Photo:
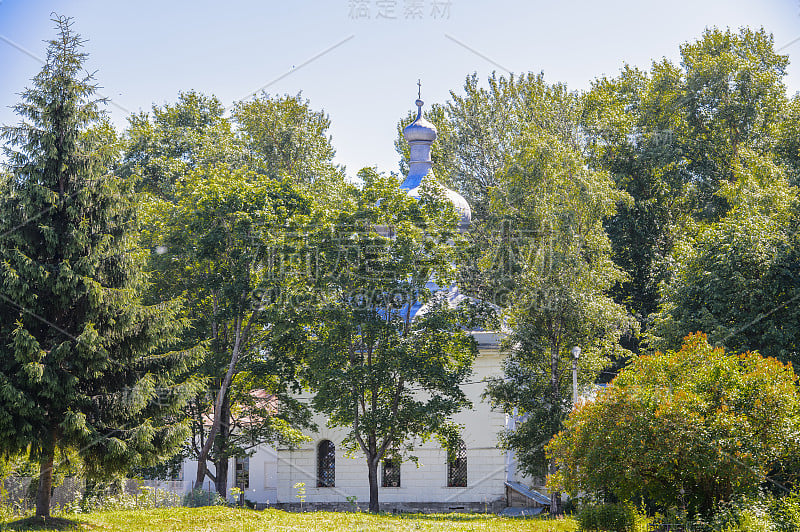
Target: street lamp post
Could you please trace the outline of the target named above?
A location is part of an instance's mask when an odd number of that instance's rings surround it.
[[[572,376],[573,378],[573,406],[577,403],[578,394],[577,373],[577,369],[578,361],[581,352],[581,348],[577,346],[574,346],[571,351],[573,356]]]

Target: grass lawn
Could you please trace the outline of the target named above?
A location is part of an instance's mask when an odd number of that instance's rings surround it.
[[[58,519],[54,527],[33,527],[29,520],[0,520],[0,530],[66,530],[124,532],[155,531],[216,532],[220,531],[241,532],[272,531],[310,532],[317,531],[448,531],[573,532],[577,528],[573,520],[550,520],[526,518],[503,518],[492,515],[476,514],[427,514],[373,515],[358,513],[317,512],[301,513],[292,513],[276,510],[259,511],[222,507],[180,508],[100,512],[71,516],[67,519]]]

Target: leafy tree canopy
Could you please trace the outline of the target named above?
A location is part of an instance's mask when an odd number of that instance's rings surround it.
[[[798,362],[798,299],[800,299],[799,250],[798,233],[799,229],[797,187],[790,185],[780,167],[758,156],[752,155],[735,169],[736,182],[724,185],[719,192],[731,206],[731,210],[720,221],[701,228],[696,239],[683,242],[676,251],[675,276],[664,288],[662,306],[654,321],[650,342],[657,348],[676,348],[682,336],[696,330],[707,331],[711,342],[737,352],[755,350],[784,361]]]
[[[635,501],[640,497],[663,509],[683,508],[694,514],[706,515],[721,501],[728,501],[737,494],[752,493],[770,476],[780,472],[798,451],[800,400],[797,390],[797,378],[790,365],[749,352],[738,355],[725,354],[724,349],[711,347],[705,335],[698,333],[687,337],[681,350],[637,357],[595,398],[577,407],[565,423],[565,429],[552,440],[547,449],[561,469],[547,481],[553,488],[602,496],[609,492],[620,499]]]
[[[797,160],[796,127],[787,108],[783,79],[788,58],[775,52],[772,36],[761,30],[743,29],[737,32],[713,28],[705,31],[698,40],[681,45],[681,63],[676,65],[666,60],[654,62],[648,72],[625,65],[617,78],[598,78],[586,96],[586,110],[581,120],[591,167],[609,171],[617,187],[629,193],[634,202],[619,207],[618,213],[605,222],[613,245],[615,261],[630,277],[615,289],[614,298],[627,306],[645,328],[649,327],[649,315],[657,310],[660,284],[669,279],[673,269],[672,251],[678,242],[696,236],[696,221],[713,222],[725,215],[731,204],[717,192],[722,185],[735,180],[735,170],[751,152],[766,157],[778,150],[787,164]]]

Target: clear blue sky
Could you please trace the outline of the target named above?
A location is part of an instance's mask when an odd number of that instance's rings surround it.
[[[118,129],[124,128],[129,111],[149,110],[151,105],[174,101],[179,91],[193,89],[218,96],[227,106],[272,82],[267,91],[278,94],[303,92],[315,108],[329,112],[338,162],[346,165],[350,176],[362,167],[376,165],[383,171],[398,170],[393,144],[396,122],[414,107],[417,78],[421,78],[425,103],[445,102],[451,90],[460,91],[466,75],[476,71],[484,80],[492,71],[543,72],[548,80],[566,82],[571,89],[585,89],[597,75],[616,75],[624,61],[647,69],[653,59],[667,58],[677,61],[679,44],[696,39],[706,27],[763,27],[774,35],[777,49],[800,37],[800,0],[675,0],[654,2],[643,0],[565,1],[517,0],[367,0],[201,1],[163,0],[108,1],[0,0],[0,124],[18,122],[10,107],[41,65],[18,47],[39,58],[45,54],[45,40],[54,35],[50,12],[75,17],[75,29],[87,39],[88,69],[95,70],[103,93],[115,102],[108,108]],[[791,94],[800,89],[800,40],[781,50],[794,60],[785,82]]]

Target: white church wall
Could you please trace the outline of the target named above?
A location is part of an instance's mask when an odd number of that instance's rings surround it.
[[[275,448],[267,445],[257,446],[253,455],[249,457],[249,487],[243,491],[245,499],[260,503],[277,503],[277,489],[278,485],[277,470],[278,453]],[[229,478],[229,488],[235,486],[235,478]],[[233,459],[228,470],[234,471],[234,463]]]
[[[411,461],[401,463],[401,487],[380,488],[380,500],[386,502],[489,503],[504,497],[504,480],[516,478],[513,471],[509,472],[507,454],[496,447],[498,433],[506,426],[506,415],[491,409],[489,404],[481,398],[488,376],[500,376],[502,356],[496,350],[484,348],[474,362],[473,374],[462,388],[474,406],[453,416],[453,420],[462,426],[462,435],[467,451],[467,488],[447,487],[447,453],[434,441],[419,445],[414,453],[418,458],[418,466]],[[256,503],[300,503],[296,484],[304,483],[306,503],[346,503],[348,497],[354,496],[362,507],[368,502],[369,494],[366,463],[360,451],[353,456],[346,456],[342,444],[346,430],[326,428],[324,416],[316,415],[315,420],[320,432],[309,435],[314,439],[296,449],[276,448],[260,444],[249,459],[249,485],[245,492],[245,498]],[[335,488],[317,487],[317,444],[326,439],[335,443]],[[185,460],[183,468],[185,492],[190,490],[197,471],[197,463],[192,460]],[[228,482],[229,490],[236,486],[235,461],[231,459]],[[207,479],[204,488],[214,490],[213,484]],[[209,462],[209,468],[214,474],[214,466]]]
[[[506,479],[506,453],[496,448],[497,435],[506,425],[505,415],[492,410],[489,404],[481,398],[487,377],[501,374],[501,355],[495,350],[484,349],[473,364],[473,374],[463,388],[473,405],[472,409],[457,413],[452,419],[462,426],[462,437],[467,449],[467,488],[447,487],[447,454],[436,442],[428,442],[417,447],[414,454],[418,459],[418,466],[411,461],[401,463],[401,487],[381,487],[379,497],[382,502],[456,503],[463,502],[492,502],[504,497],[504,483]],[[278,482],[277,499],[279,503],[299,503],[297,484],[304,483],[305,502],[314,503],[347,502],[348,497],[355,497],[362,507],[369,499],[367,468],[363,455],[359,452],[352,456],[346,456],[341,444],[346,431],[325,427],[325,417],[317,416],[315,420],[321,430],[312,436],[313,440],[296,449],[278,449]],[[335,487],[317,487],[317,445],[326,438],[335,444]]]

